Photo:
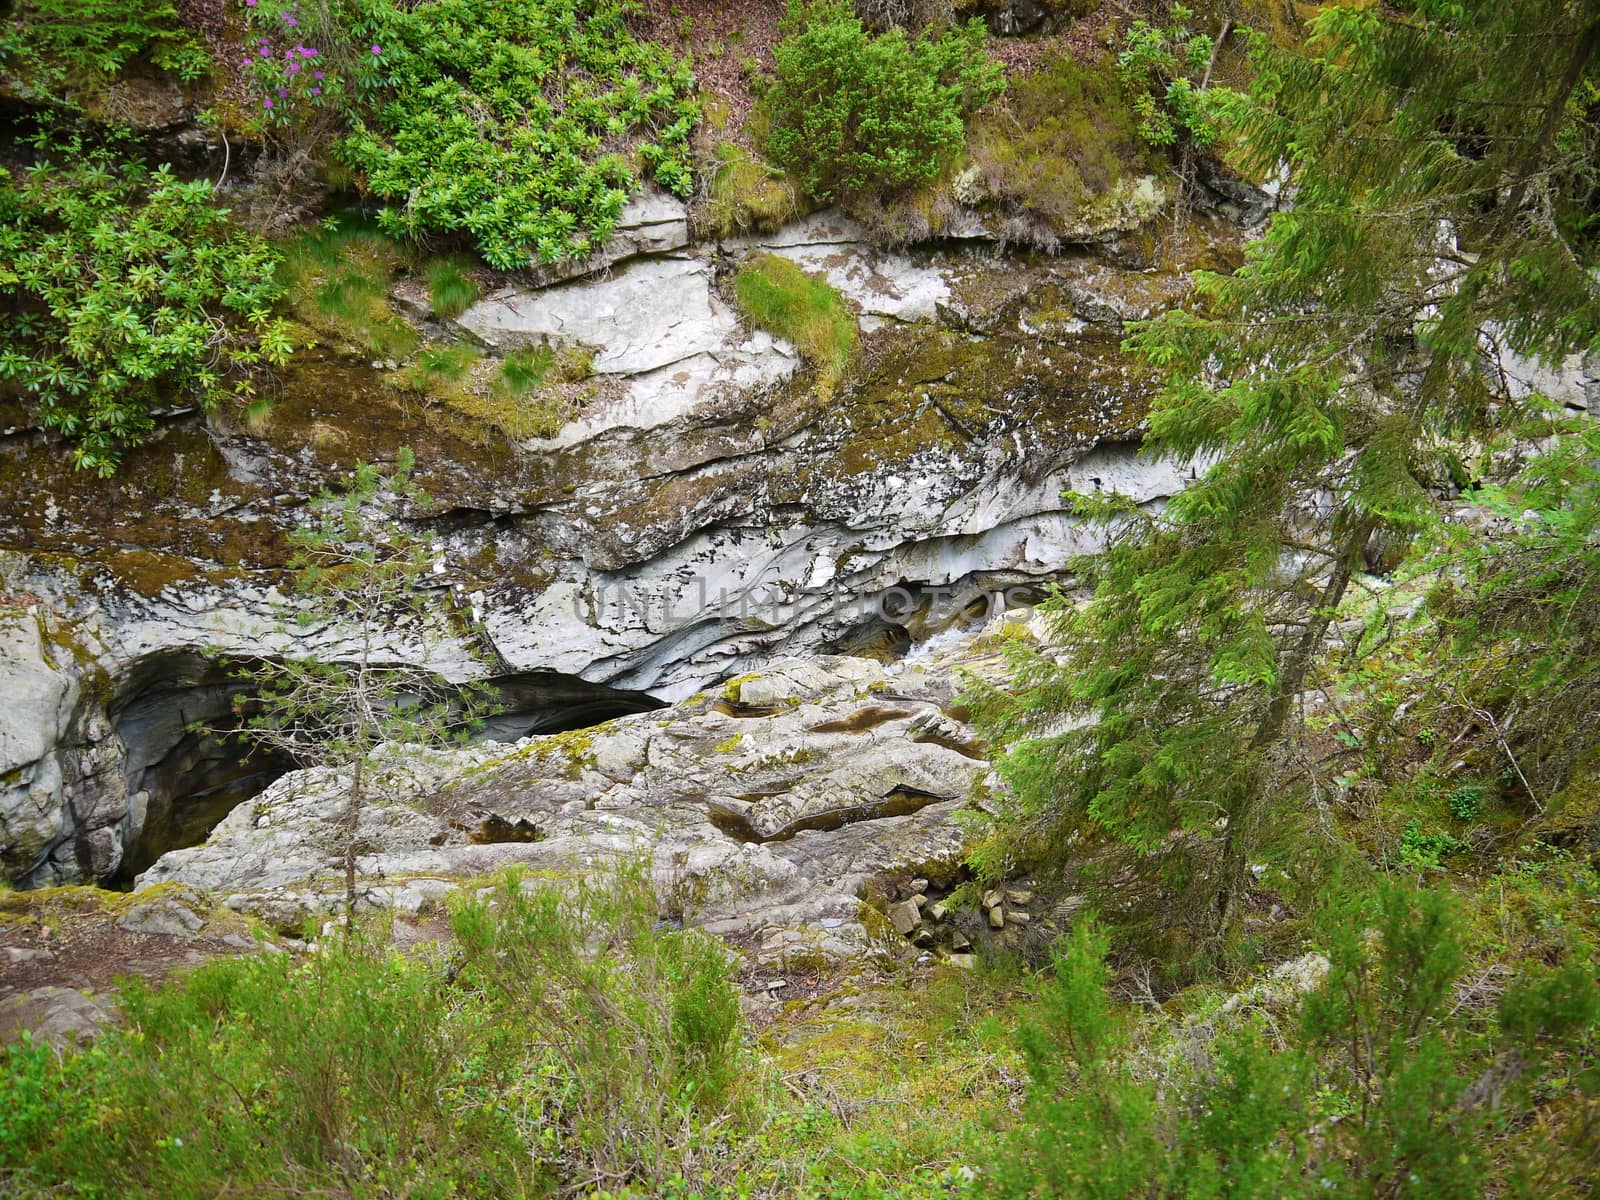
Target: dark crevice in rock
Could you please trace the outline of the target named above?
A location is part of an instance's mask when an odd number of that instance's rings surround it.
[[[814,813],[784,825],[772,833],[763,834],[752,826],[746,814],[725,804],[709,801],[707,810],[709,820],[721,833],[742,843],[763,844],[788,841],[805,831],[830,832],[856,823],[910,815],[923,809],[956,798],[909,788],[897,788],[876,801]],[[769,797],[783,789],[740,796],[752,800]]]
[[[913,640],[910,632],[902,625],[879,616],[875,616],[855,626],[822,648],[822,653],[893,660],[902,657],[911,649]],[[910,596],[915,585],[908,585],[903,581],[884,592],[904,592]]]
[[[979,743],[962,741],[935,733],[925,733],[911,737],[913,742],[938,746],[956,752],[971,760],[982,761],[987,758],[986,749]]]
[[[891,721],[911,716],[909,710],[872,705],[857,710],[845,717],[820,723],[809,727],[808,732],[828,734],[836,733],[851,734],[867,732]]]
[[[786,706],[781,704],[765,705],[745,705],[724,699],[715,702],[713,706],[714,710],[727,716],[740,719],[773,717],[786,710]]]
[[[458,826],[466,831],[466,839],[469,844],[483,845],[489,844],[531,843],[542,839],[542,833],[532,821],[522,817],[512,821],[496,813],[488,813],[482,815],[475,825],[469,827],[464,825]]]

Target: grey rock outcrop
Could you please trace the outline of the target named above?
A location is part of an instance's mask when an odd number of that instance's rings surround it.
[[[670,253],[687,247],[690,243],[688,212],[683,202],[653,186],[648,186],[624,205],[612,234],[599,250],[585,258],[532,266],[528,274],[535,284],[545,286],[603,270],[621,261],[642,255]]]
[[[93,635],[36,604],[15,613],[0,614],[0,814],[0,861],[8,878],[25,885],[110,874],[120,865],[122,850],[121,828],[130,814],[120,752],[99,692],[105,686],[104,647]]]
[[[0,1001],[0,1043],[11,1040],[19,1030],[31,1030],[40,1038],[56,1047],[65,1048],[92,1041],[107,1027],[116,1023],[119,1014],[113,1004],[101,996],[65,987],[47,986],[29,990]]]
[[[940,711],[953,688],[949,665],[916,662],[890,667],[858,658],[799,659],[658,712],[617,719],[590,731],[523,740],[514,746],[423,752],[391,747],[363,811],[357,844],[361,887],[368,902],[414,912],[460,883],[515,866],[542,872],[590,874],[632,859],[649,861],[664,910],[719,933],[761,938],[767,958],[862,953],[875,943],[861,908],[869,881],[885,872],[952,881],[966,840],[954,817],[989,771],[963,726]],[[345,777],[329,769],[287,775],[224,819],[204,845],[168,853],[138,879],[138,891],[176,882],[209,892],[225,906],[290,927],[341,904]],[[505,841],[485,840],[484,829],[529,831]]]
[[[593,391],[554,435],[493,452],[457,438],[424,406],[400,403],[364,362],[336,362],[287,389],[271,429],[253,432],[175,416],[102,495],[51,444],[22,432],[0,445],[0,546],[38,554],[42,563],[17,586],[70,636],[47,645],[25,620],[0,638],[0,682],[21,701],[0,714],[0,860],[8,877],[25,885],[111,876],[148,865],[154,831],[192,820],[200,837],[214,814],[179,811],[182,789],[227,799],[231,765],[189,727],[226,714],[230,688],[203,654],[348,656],[348,634],[332,624],[284,630],[275,615],[285,532],[302,518],[307,497],[359,458],[380,463],[408,444],[428,477],[439,587],[457,603],[462,637],[422,645],[395,633],[389,654],[458,681],[482,671],[475,650],[513,672],[681,698],[728,675],[819,652],[891,653],[996,605],[995,595],[1048,580],[1096,539],[1068,513],[1062,491],[1119,488],[1155,505],[1185,482],[1172,465],[1140,461],[1133,445],[1149,383],[1120,355],[1121,322],[1173,304],[1186,286],[1176,275],[1129,270],[1092,253],[1024,263],[997,256],[975,228],[971,244],[886,251],[838,213],[816,213],[776,233],[710,246],[688,246],[681,204],[654,193],[635,201],[603,255],[566,279],[528,275],[460,316],[459,331],[499,350],[536,342],[587,347],[594,355]],[[857,311],[863,331],[860,359],[834,395],[818,391],[792,347],[743,323],[728,296],[728,271],[757,253],[782,254],[833,283]]]

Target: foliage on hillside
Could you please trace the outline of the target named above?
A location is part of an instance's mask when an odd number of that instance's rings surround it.
[[[396,231],[459,230],[470,234],[486,262],[506,268],[522,265],[531,251],[540,261],[582,256],[605,240],[640,174],[636,163],[667,189],[681,193],[689,189],[688,136],[697,117],[688,69],[659,46],[633,38],[623,22],[629,7],[622,3],[515,5],[461,0],[404,10],[386,7],[370,27],[382,66],[381,82],[375,81],[371,116],[362,117],[338,153],[365,174],[367,190],[384,199],[404,199],[404,205],[385,209],[388,227]],[[635,138],[630,155],[611,148]]]
[[[118,0],[18,0],[0,29],[0,75],[7,76],[22,95],[71,104],[73,96],[108,81],[130,64],[143,60],[187,83],[199,80],[211,71],[211,58],[197,38],[181,24],[175,4],[168,0],[131,5]]]
[[[449,232],[470,238],[486,262],[505,269],[585,255],[608,237],[624,203],[644,175],[681,194],[690,188],[688,140],[698,116],[689,68],[661,45],[637,38],[626,23],[636,6],[627,0],[541,0],[508,6],[484,0],[439,0],[412,6],[385,0],[339,0],[323,5],[290,0],[263,0],[251,8],[252,25],[271,40],[289,36],[315,53],[309,60],[286,48],[293,77],[283,77],[276,55],[252,63],[273,118],[290,124],[337,97],[349,127],[336,140],[334,153],[359,174],[365,191],[389,203],[381,215],[387,231],[415,236]]]
[[[310,956],[266,955],[217,961],[169,984],[127,988],[128,1024],[92,1048],[63,1054],[29,1041],[0,1050],[0,1187],[18,1198],[120,1196],[182,1200],[230,1194],[453,1197],[585,1196],[700,1200],[733,1195],[845,1200],[1099,1196],[1109,1200],[1326,1196],[1578,1196],[1597,1164],[1600,1075],[1593,1066],[1600,995],[1591,967],[1600,882],[1589,868],[1550,857],[1508,867],[1467,899],[1356,877],[1337,890],[1309,939],[1328,954],[1227,987],[1195,987],[1155,1009],[1121,1002],[1134,977],[1112,969],[1104,930],[1085,916],[1042,976],[1010,966],[861,979],[826,1001],[788,1003],[764,1032],[744,1027],[729,952],[707,936],[662,927],[645,870],[606,882],[508,877],[451,905],[452,948],[403,955],[382,947],[382,925],[330,937]]]
[[[262,239],[236,228],[213,202],[209,183],[180,183],[165,166],[153,172],[75,141],[42,147],[43,161],[16,176],[0,171],[0,295],[14,314],[0,326],[0,384],[16,387],[32,401],[44,426],[70,439],[78,465],[108,476],[123,450],[153,429],[156,410],[251,402],[260,370],[286,361],[291,349],[285,325],[271,313],[281,293],[276,280],[276,256]]]
[[[1023,1122],[1006,1138],[983,1193],[995,1197],[1163,1197],[1422,1196],[1468,1200],[1490,1192],[1514,1196],[1568,1195],[1596,1161],[1586,1136],[1600,1100],[1600,1074],[1587,1065],[1600,1023],[1600,991],[1586,960],[1574,956],[1555,969],[1534,965],[1505,986],[1496,1003],[1463,1004],[1458,997],[1468,957],[1461,916],[1447,895],[1384,884],[1373,901],[1350,894],[1329,905],[1319,937],[1328,952],[1327,974],[1286,1022],[1268,1010],[1227,1022],[1190,1068],[1164,1069],[1127,1052],[1131,1030],[1107,998],[1109,938],[1093,921],[1082,922],[1058,952],[1036,1019],[1021,1029],[1030,1080]],[[1582,1073],[1568,1098],[1581,1115],[1529,1137],[1519,1130],[1548,1089],[1568,1083],[1574,1070]]]

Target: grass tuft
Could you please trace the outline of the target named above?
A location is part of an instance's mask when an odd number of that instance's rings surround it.
[[[466,436],[483,442],[494,432],[514,441],[553,436],[571,419],[584,391],[578,386],[592,374],[593,353],[584,347],[532,347],[511,352],[497,364],[467,344],[455,344],[425,348],[418,354],[415,362],[392,377],[398,385],[419,392],[442,404],[450,412],[471,422]]]
[[[447,318],[457,317],[479,299],[479,290],[475,282],[466,272],[468,265],[464,260],[452,258],[438,261],[429,267],[426,273],[431,306],[436,315]]]
[[[403,247],[372,229],[360,227],[316,230],[285,243],[280,277],[296,316],[306,325],[359,351],[381,358],[405,359],[415,352],[420,340],[415,330],[393,310],[388,300],[388,285],[407,259]]]
[[[752,258],[739,271],[734,284],[739,307],[752,324],[792,342],[809,363],[816,367],[826,387],[836,383],[849,363],[857,344],[858,330],[855,316],[839,293],[824,280],[807,274],[792,261],[769,253]]]

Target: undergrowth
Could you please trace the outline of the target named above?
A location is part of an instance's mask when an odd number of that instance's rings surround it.
[[[287,360],[293,348],[287,326],[271,312],[282,293],[274,251],[259,237],[236,227],[214,203],[209,183],[180,181],[166,166],[153,170],[74,136],[52,130],[35,139],[36,163],[14,175],[0,167],[0,302],[9,312],[0,326],[0,386],[13,386],[30,399],[40,425],[69,439],[77,466],[110,476],[125,449],[152,432],[160,409],[255,403],[257,377]]]
[[[784,172],[766,163],[749,151],[731,142],[723,142],[717,146],[707,185],[707,197],[697,216],[706,233],[713,237],[727,237],[740,233],[774,231],[799,213],[798,190],[793,180]]]
[[[131,983],[122,992],[128,1025],[85,1052],[59,1056],[29,1040],[5,1050],[0,1085],[0,1179],[8,1195],[190,1198],[276,1194],[438,1197],[521,1197],[633,1184],[655,1194],[727,1135],[740,1116],[741,1021],[723,947],[705,935],[658,930],[648,876],[629,870],[612,882],[523,887],[514,875],[453,906],[454,958],[405,957],[357,936],[300,962],[277,954],[218,960],[165,987]]]
[[[189,84],[202,79],[213,68],[204,44],[183,24],[172,0],[157,0],[132,6],[117,0],[17,0],[0,27],[0,70],[24,96],[69,104],[105,85],[125,69],[142,61]]]
[[[485,262],[502,269],[585,256],[608,238],[627,198],[647,176],[680,195],[690,188],[689,137],[698,118],[688,66],[662,46],[634,36],[628,22],[637,7],[628,0],[534,0],[509,6],[488,0],[444,0],[413,6],[386,0],[333,0],[309,6],[294,0],[263,0],[251,8],[250,20],[264,35],[277,36],[287,24],[316,54],[317,94],[292,107],[293,87],[262,96],[263,111],[287,130],[297,121],[312,121],[331,95],[343,96],[345,129],[334,137],[333,153],[360,176],[363,191],[388,203],[381,214],[385,231],[419,238],[432,232],[469,236]]]
[[[1080,222],[1098,199],[1110,193],[1127,177],[1154,169],[1158,162],[1139,137],[1137,119],[1110,58],[1084,63],[1066,53],[1048,62],[1037,72],[1013,80],[1003,100],[984,113],[975,124],[969,151],[973,183],[988,200],[1011,212],[1042,218],[1048,225],[1067,229]]]

